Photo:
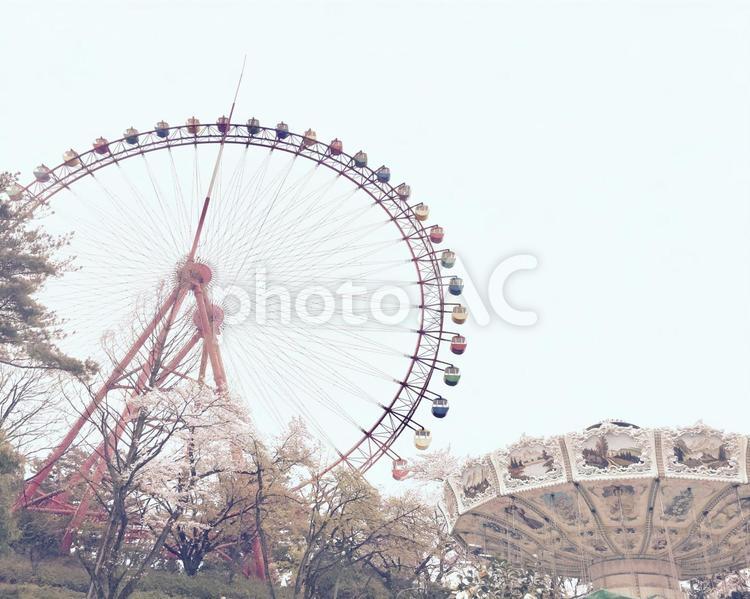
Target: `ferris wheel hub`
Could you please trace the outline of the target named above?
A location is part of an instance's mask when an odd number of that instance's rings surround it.
[[[178,266],[177,272],[177,278],[180,285],[190,287],[197,285],[204,286],[208,285],[212,279],[212,270],[207,264],[190,260]]]

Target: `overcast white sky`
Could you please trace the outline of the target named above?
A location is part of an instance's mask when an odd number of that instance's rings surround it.
[[[495,319],[490,326],[467,325],[470,348],[461,360],[464,377],[451,396],[453,408],[445,423],[435,427],[437,447],[450,443],[458,453],[484,453],[526,434],[553,435],[616,416],[645,426],[685,426],[698,420],[746,433],[750,382],[750,4],[743,2],[586,1],[434,2],[23,2],[6,0],[0,5],[2,74],[0,89],[0,168],[23,171],[27,180],[38,163],[56,164],[64,148],[87,148],[95,136],[117,137],[130,124],[146,130],[161,118],[177,123],[194,114],[207,121],[227,111],[244,53],[249,63],[236,115],[272,124],[283,118],[295,131],[313,127],[324,140],[338,135],[347,145],[365,148],[374,163],[388,163],[397,181],[406,179],[447,231],[446,243],[461,254],[482,294],[489,273],[504,258],[520,252],[538,256],[539,269],[512,277],[509,298],[540,313],[537,326],[518,329]]]

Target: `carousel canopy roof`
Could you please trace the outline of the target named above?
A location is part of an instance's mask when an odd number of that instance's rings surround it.
[[[576,433],[548,438],[521,438],[517,443],[474,461],[450,478],[445,484],[443,506],[454,536],[476,554],[494,554],[519,564],[539,565],[562,575],[585,577],[590,564],[630,558],[669,561],[683,579],[728,568],[750,565],[750,501],[748,437],[724,432],[700,424],[682,429],[643,429],[622,421],[607,421]]]

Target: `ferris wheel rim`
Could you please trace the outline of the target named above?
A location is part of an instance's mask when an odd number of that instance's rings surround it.
[[[356,165],[356,158],[340,149],[334,154],[331,149],[335,139],[329,144],[310,138],[308,133],[302,134],[286,131],[283,137],[278,136],[278,127],[255,126],[256,132],[251,134],[248,123],[213,123],[168,126],[163,136],[164,128],[156,128],[143,132],[128,130],[123,137],[110,141],[100,138],[106,149],[103,153],[95,147],[82,153],[70,150],[74,155],[73,163],[67,159],[48,171],[49,179],[46,183],[36,179],[22,189],[28,196],[27,208],[31,211],[47,203],[56,195],[85,176],[129,158],[161,150],[184,146],[236,144],[278,150],[313,161],[344,177],[379,204],[399,230],[409,250],[418,278],[416,282],[420,287],[419,324],[416,346],[403,380],[389,404],[380,404],[382,412],[369,429],[359,428],[362,435],[345,453],[338,452],[339,458],[324,467],[319,474],[323,474],[344,463],[363,473],[385,455],[401,459],[392,446],[407,428],[417,431],[423,428],[413,418],[423,398],[431,393],[428,388],[437,365],[441,342],[447,332],[444,327],[445,300],[441,272],[433,243],[424,225],[417,219],[413,209],[390,182],[381,180],[376,171],[366,164]],[[404,230],[406,223],[412,230],[409,234]],[[135,136],[135,143],[128,140]]]

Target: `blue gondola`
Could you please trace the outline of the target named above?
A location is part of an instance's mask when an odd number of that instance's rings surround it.
[[[432,414],[437,418],[444,418],[447,414],[449,410],[448,400],[444,398],[437,398],[433,401],[432,410]]]

